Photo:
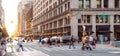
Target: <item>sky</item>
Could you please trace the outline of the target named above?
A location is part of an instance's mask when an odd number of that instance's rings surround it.
[[[12,35],[12,34],[14,31],[17,25],[17,16],[18,12],[17,14],[17,9],[18,3],[22,0],[2,0],[2,6],[5,12],[5,23],[7,30],[8,34],[11,35]],[[12,22],[12,23],[11,24],[11,22]]]

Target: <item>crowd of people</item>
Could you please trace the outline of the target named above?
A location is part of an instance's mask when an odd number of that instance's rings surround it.
[[[64,36],[58,35],[60,36],[45,36],[47,37],[40,36],[39,39],[39,45],[40,47],[43,46],[51,47],[53,45],[57,47],[64,46],[64,45],[68,45],[68,48],[71,49],[71,48],[75,49],[75,43],[79,42],[78,43],[79,46],[80,39],[75,39],[75,37],[73,35],[69,36]],[[81,39],[82,47],[80,47],[82,51],[83,50],[91,50],[96,48],[96,39],[91,35],[85,35],[81,37]],[[26,42],[30,42],[29,41],[33,42],[33,38],[32,37],[28,38],[25,38],[20,37],[15,41],[19,42],[17,43],[18,47],[17,51],[21,51],[20,50],[24,51],[23,42],[25,42],[25,39],[26,39]],[[3,49],[6,53],[7,51],[6,50],[6,46],[7,42],[11,43],[12,44],[13,43],[13,39],[12,38],[6,39],[8,38],[2,38],[0,39],[1,47],[3,47]]]
[[[39,39],[40,46],[42,46],[42,45],[50,47],[52,44],[59,47],[59,46],[63,46],[64,44],[68,44],[69,45],[69,49],[71,49],[72,46],[75,50],[75,46],[74,43],[76,42],[80,42],[80,40],[79,39],[75,39],[73,35],[70,36],[66,39],[69,41],[65,42],[67,40],[63,39],[65,37],[58,35],[60,36],[54,36],[50,37],[49,35],[49,37],[45,37],[41,36]],[[96,39],[91,35],[84,35],[83,37],[82,35],[82,39],[81,43],[82,41],[82,45],[81,49],[83,50],[87,49],[85,50],[90,50],[95,49],[96,45]]]

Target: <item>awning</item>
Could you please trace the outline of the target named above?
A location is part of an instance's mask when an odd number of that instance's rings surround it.
[[[98,17],[99,18],[106,18],[104,19],[109,18],[110,15],[106,14],[101,14],[97,15]]]
[[[100,33],[114,33],[111,31],[106,31],[108,30],[104,31],[97,31]]]
[[[120,30],[116,31],[114,32],[120,33]]]
[[[88,30],[84,32],[91,33],[95,33],[92,31]],[[84,31],[78,31],[82,33]]]

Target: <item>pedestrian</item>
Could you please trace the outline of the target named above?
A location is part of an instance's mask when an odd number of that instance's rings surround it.
[[[18,48],[18,53],[20,48],[23,50],[21,51],[24,51],[23,47],[23,43],[22,45],[23,41],[22,38],[18,38],[18,43],[17,43],[19,47]]]
[[[90,40],[90,36],[86,36],[85,43],[85,45],[86,49],[91,51],[92,50],[90,42],[89,38]]]
[[[86,35],[83,35],[82,38],[82,45],[81,49],[84,50],[85,50],[85,43]]]
[[[7,42],[6,38],[2,38],[1,41],[1,45],[3,49],[3,51],[4,49],[6,53],[7,52],[6,47]]]
[[[44,38],[40,37],[39,40],[40,47],[42,44],[42,39]]]
[[[69,39],[69,49],[71,49],[71,46],[75,49],[74,43],[75,39],[74,40],[73,35],[71,35]]]
[[[59,35],[60,45],[63,46],[63,38],[64,37],[60,36]]]

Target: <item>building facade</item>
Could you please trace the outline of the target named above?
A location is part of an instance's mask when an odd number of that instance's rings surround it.
[[[1,4],[2,4],[2,0],[0,0],[0,18],[2,25],[5,25],[5,15],[4,10]]]
[[[25,14],[26,16],[25,20],[26,18],[26,35],[29,35],[27,36],[32,35],[32,20],[33,16],[32,18],[33,13],[31,12],[33,11],[32,8],[33,10],[32,3],[28,4],[25,4],[30,6],[26,7],[26,9],[30,9],[26,11],[27,13]]]
[[[21,2],[19,2],[18,9],[18,29],[17,29],[19,33],[18,32],[18,36],[24,36],[26,32],[26,16],[28,9],[29,11],[28,7],[26,8],[25,4],[26,6],[26,4],[31,2],[33,0],[21,0]]]
[[[109,40],[115,40],[113,39],[120,40],[120,29],[119,31],[120,25],[120,0],[34,0],[33,5],[33,27],[35,32],[40,31],[42,35],[42,33],[61,33],[59,32],[65,33],[71,35],[72,35],[76,38],[80,38],[83,34],[83,26],[84,26],[86,34],[93,33],[94,37],[99,37],[99,35],[103,35],[104,37],[108,37]]]

